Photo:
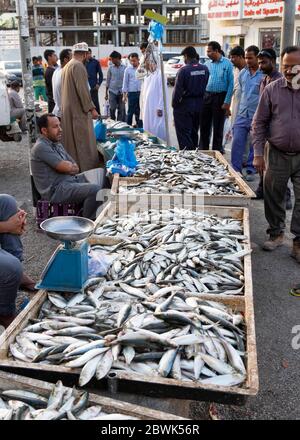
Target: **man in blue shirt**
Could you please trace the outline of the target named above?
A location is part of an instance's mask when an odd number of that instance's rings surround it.
[[[196,149],[198,145],[198,134],[200,123],[200,117],[203,104],[203,99],[209,76],[209,72],[207,67],[199,63],[197,59],[197,53],[194,47],[188,46],[181,53],[184,57],[185,66],[180,69],[177,75],[172,99],[172,103],[175,127],[180,150],[185,148],[189,150]]]
[[[103,80],[103,75],[101,67],[99,61],[92,57],[92,52],[90,48],[89,47],[88,51],[86,63],[86,67],[88,74],[88,80],[90,88],[90,92],[92,100],[95,106],[98,113],[100,114],[99,101],[99,99],[98,92]]]
[[[123,101],[126,102],[128,98],[127,125],[132,125],[133,115],[135,115],[135,122],[138,127],[142,127],[140,119],[140,104],[139,106],[141,87],[141,80],[136,78],[136,74],[139,64],[139,57],[137,53],[131,53],[128,58],[131,65],[127,67],[124,74],[123,85]]]
[[[122,63],[122,57],[120,53],[114,50],[110,55],[112,65],[108,68],[106,84],[106,91],[105,98],[106,102],[109,98],[110,109],[110,113],[111,119],[116,120],[116,111],[118,112],[117,119],[119,121],[126,122],[126,114],[125,103],[123,100],[123,95],[122,91],[123,85],[124,74],[126,67]]]
[[[201,149],[209,150],[212,125],[213,127],[213,150],[217,150],[224,153],[222,145],[225,117],[230,115],[230,107],[234,86],[233,67],[230,61],[222,55],[221,45],[218,42],[212,41],[208,43],[207,52],[207,56],[211,59],[205,63],[208,68],[210,74],[204,98],[203,110],[201,119],[200,130],[201,135],[200,144]]]
[[[237,94],[239,100],[239,104],[235,121],[233,128],[233,138],[231,154],[231,162],[235,171],[242,173],[243,167],[243,157],[251,127],[253,117],[255,113],[259,100],[260,85],[264,76],[263,72],[259,69],[258,58],[259,49],[255,46],[251,46],[246,49],[245,56],[246,66],[240,73]],[[246,180],[251,181],[254,179],[255,168],[253,166],[253,160],[254,156],[252,143],[250,141],[250,146],[246,170]]]

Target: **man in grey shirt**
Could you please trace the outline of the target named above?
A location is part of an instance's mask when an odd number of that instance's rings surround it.
[[[97,194],[105,186],[105,171],[102,169],[91,170],[85,173],[78,174],[79,168],[73,159],[65,150],[62,144],[60,143],[62,132],[59,119],[55,116],[51,114],[46,114],[39,118],[38,124],[41,134],[31,152],[31,166],[33,178],[37,189],[43,199],[47,200],[54,203],[83,203],[83,216],[94,220],[96,217],[96,211],[101,202],[96,200]],[[93,181],[98,183],[90,183],[89,177],[91,173],[94,176]]]
[[[106,88],[106,92],[105,99],[108,100],[109,98],[110,110],[110,115],[113,120],[116,120],[116,109],[118,112],[117,121],[126,122],[126,116],[125,103],[123,100],[122,87],[123,89],[123,80],[126,67],[121,63],[121,54],[115,51],[110,54],[110,57],[112,64],[109,68],[107,74]]]

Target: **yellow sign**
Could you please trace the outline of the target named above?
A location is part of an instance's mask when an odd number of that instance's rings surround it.
[[[159,23],[160,23],[165,26],[167,24],[168,20],[168,18],[149,9],[147,9],[144,15],[147,18],[155,21]]]

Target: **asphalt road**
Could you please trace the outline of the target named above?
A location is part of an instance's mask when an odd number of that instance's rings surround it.
[[[253,251],[252,256],[252,263],[256,332],[260,388],[257,396],[249,398],[245,405],[241,407],[216,404],[214,408],[219,419],[300,419],[300,376],[299,371],[300,349],[293,349],[292,340],[296,335],[292,333],[294,327],[300,324],[300,299],[289,295],[290,288],[300,280],[299,266],[290,256],[291,244],[291,234],[287,232],[284,246],[270,254],[260,249],[265,237],[266,224],[262,201],[252,201],[250,212],[251,239]],[[26,273],[37,279],[55,248],[57,243],[38,232],[34,222],[28,164],[28,147],[26,138],[20,143],[0,143],[0,193],[8,193],[16,197],[18,202],[28,213],[28,228],[23,238],[24,248],[24,265]],[[186,400],[147,398],[130,394],[119,393],[114,397],[187,417],[198,419],[208,418],[208,404]],[[172,127],[171,133],[174,145],[176,137]],[[287,216],[288,229],[290,224],[290,211]],[[20,293],[20,298],[25,294]]]

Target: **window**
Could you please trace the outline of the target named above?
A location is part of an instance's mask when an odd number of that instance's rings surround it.
[[[280,28],[275,28],[273,29],[261,29],[260,32],[260,47],[263,49],[270,48],[274,49],[278,57],[280,56],[280,48],[281,36],[281,32]]]

